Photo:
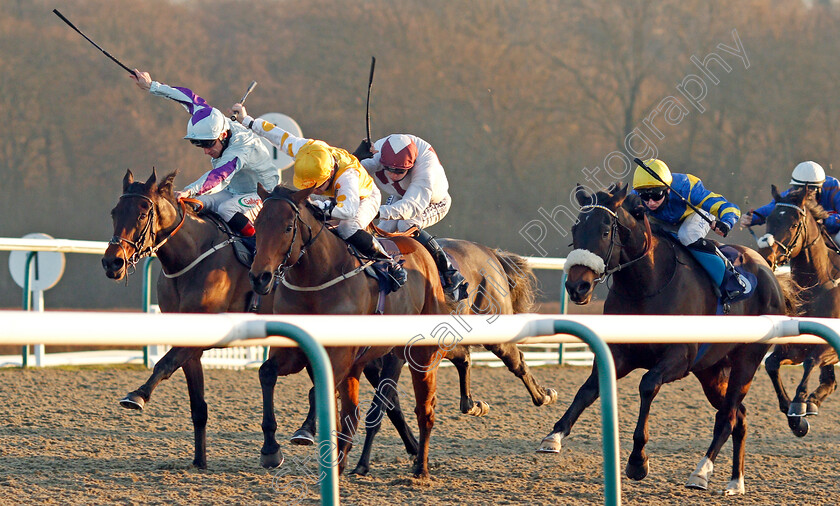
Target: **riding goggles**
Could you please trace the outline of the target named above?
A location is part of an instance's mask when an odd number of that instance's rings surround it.
[[[398,175],[404,174],[410,169],[399,168],[389,167],[387,166],[383,166],[383,169],[388,172]]]
[[[212,148],[215,144],[218,139],[190,139],[190,143],[195,146],[203,148]]]
[[[659,201],[665,196],[667,189],[663,188],[659,189],[643,190],[638,193],[643,202],[650,201]]]

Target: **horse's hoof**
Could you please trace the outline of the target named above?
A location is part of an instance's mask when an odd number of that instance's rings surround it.
[[[142,411],[145,405],[145,400],[140,396],[134,393],[129,393],[124,398],[119,401],[120,405],[124,408]]]
[[[290,439],[291,444],[301,445],[304,446],[313,445],[315,441],[314,435],[306,429],[301,428],[296,431]]]
[[[545,388],[545,395],[543,399],[541,406],[547,406],[555,403],[559,396],[558,392],[552,388]]]
[[[745,494],[745,490],[743,478],[734,479],[729,482],[726,487],[721,493],[725,496],[743,495]]]
[[[370,470],[369,466],[364,466],[366,465],[358,464],[350,473],[350,474],[362,476],[367,476]]]
[[[808,416],[815,416],[819,414],[819,409],[817,404],[813,402],[807,402],[806,407],[806,411],[805,415]]]
[[[702,477],[695,475],[691,475],[688,480],[685,486],[688,488],[700,490],[704,490],[704,491],[708,489],[708,481]]]
[[[261,467],[268,469],[280,467],[284,462],[284,457],[282,452],[278,447],[278,450],[271,454],[260,454],[260,463]]]
[[[480,401],[475,401],[473,406],[465,413],[476,417],[480,417],[484,416],[489,412],[490,408],[489,404],[486,402],[478,400]]]
[[[801,417],[806,415],[807,411],[806,407],[806,403],[802,402],[791,402],[787,415],[789,417]]]
[[[809,431],[810,425],[805,417],[788,417],[788,423],[791,430],[796,437],[803,437],[807,435]]]
[[[704,456],[698,464],[696,469],[690,476],[685,486],[689,488],[707,491],[709,481],[713,473],[714,468],[714,464],[708,457]]]
[[[644,459],[644,461],[640,464],[633,464],[629,462],[628,463],[625,469],[625,473],[627,477],[635,481],[639,481],[645,478],[648,474],[649,470],[649,466],[648,459]]]
[[[192,464],[194,468],[202,470],[206,470],[207,466],[206,461],[200,461],[194,460]]]
[[[543,439],[539,447],[536,451],[538,453],[559,453],[562,447],[561,440],[562,442],[562,437],[559,433],[555,433],[547,436]]]

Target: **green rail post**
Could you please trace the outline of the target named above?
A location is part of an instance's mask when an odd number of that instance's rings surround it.
[[[266,335],[287,337],[295,341],[307,357],[313,369],[317,420],[317,432],[319,440],[318,452],[319,468],[319,481],[322,505],[339,505],[338,481],[336,432],[335,389],[331,363],[324,347],[302,329],[296,326],[281,322],[266,322]]]
[[[152,263],[155,257],[149,257],[144,260],[143,273],[143,285],[141,306],[144,313],[148,313],[151,306],[151,271]],[[143,362],[146,368],[151,368],[149,353],[149,346],[143,346]]]
[[[560,314],[567,314],[567,310],[568,294],[565,288],[565,284],[567,279],[567,274],[565,270],[562,271],[560,286],[561,286],[560,301]],[[558,356],[558,364],[562,366],[564,363],[564,351],[565,343],[559,343]]]
[[[577,322],[558,320],[554,320],[554,331],[558,334],[568,334],[576,336],[588,345],[594,354],[597,367],[602,410],[602,432],[603,460],[605,492],[605,504],[611,506],[621,504],[620,486],[617,403],[616,374],[612,355],[606,343],[589,328]]]
[[[27,255],[25,263],[25,273],[23,291],[23,296],[22,309],[25,311],[30,311],[32,304],[32,297],[30,281],[32,274],[32,262],[38,252],[30,251]],[[22,345],[22,368],[27,368],[28,366],[29,345]]]
[[[826,340],[835,350],[840,357],[840,336],[833,330],[829,327],[821,323],[809,321],[803,321],[799,320],[799,330],[801,334],[813,334]]]

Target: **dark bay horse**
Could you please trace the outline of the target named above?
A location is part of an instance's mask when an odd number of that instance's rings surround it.
[[[489,321],[497,315],[532,312],[536,294],[536,279],[526,260],[512,253],[490,248],[470,241],[439,238],[438,242],[445,251],[451,255],[469,284],[468,298],[458,303],[456,313],[487,315]],[[369,473],[372,442],[381,426],[381,411],[383,407],[403,440],[409,453],[414,455],[416,443],[412,443],[413,436],[400,411],[398,393],[395,387],[405,361],[396,354],[390,354],[377,363],[371,363],[364,372],[369,381],[378,389],[366,418],[365,428],[366,432],[362,454],[353,473],[363,475]],[[508,343],[500,345],[485,345],[487,349],[499,357],[512,373],[522,381],[536,406],[549,405],[556,401],[557,393],[554,389],[542,387],[532,375],[521,352],[515,344]],[[461,393],[460,409],[462,413],[480,416],[486,413],[483,401],[473,402],[470,396],[470,357],[468,347],[457,346],[445,355],[458,369]]]
[[[146,182],[135,182],[132,172],[128,170],[123,180],[123,194],[111,212],[115,232],[101,261],[108,277],[118,281],[126,278],[141,258],[156,254],[163,268],[157,283],[158,302],[163,312],[192,313],[244,312],[248,306],[251,289],[248,277],[248,269],[235,258],[230,237],[217,222],[197,215],[182,202],[177,202],[173,195],[173,182],[177,172],[170,173],[158,185],[155,170]],[[142,410],[158,384],[172,375],[178,368],[182,368],[186,377],[195,436],[195,453],[193,464],[199,468],[206,468],[206,439],[207,405],[204,398],[204,380],[201,359],[204,348],[186,347],[173,347],[157,363],[150,378],[138,389],[128,394],[119,402],[125,408]],[[263,299],[260,312],[269,312],[273,303],[270,296]]]
[[[574,249],[567,258],[567,290],[573,303],[586,305],[591,299],[595,285],[612,275],[612,282],[603,311],[610,314],[716,314],[717,303],[709,276],[687,250],[670,239],[653,234],[646,214],[634,212],[641,203],[637,195],[627,195],[627,186],[622,184],[589,196],[579,186],[576,195],[582,207],[578,220],[572,229]],[[731,434],[733,442],[733,463],[731,479],[723,493],[728,495],[744,493],[744,461],[746,429],[746,410],[742,403],[756,371],[768,348],[767,344],[646,344],[610,345],[618,379],[638,368],[647,369],[639,385],[640,409],[626,472],[631,479],[642,480],[648,473],[648,457],[644,449],[649,437],[648,422],[651,404],[662,385],[693,374],[697,377],[710,404],[717,410],[712,443],[685,486],[706,490],[713,470],[713,462]],[[731,315],[785,314],[789,304],[785,292],[762,257],[750,249],[737,246],[743,267],[758,277],[756,291],[750,298],[731,304]],[[577,393],[571,405],[537,451],[557,453],[578,417],[599,396],[597,368],[593,365],[592,373]]]
[[[254,225],[257,230],[257,253],[250,272],[252,287],[259,293],[266,293],[275,286],[274,312],[278,314],[375,314],[379,295],[378,282],[361,272],[359,260],[349,252],[347,244],[336,235],[326,230],[326,225],[314,215],[306,201],[313,189],[296,191],[278,186],[270,193],[260,186],[258,191],[265,204]],[[385,298],[384,314],[448,314],[452,308],[445,300],[434,260],[424,247],[411,238],[399,237],[393,239],[403,255],[408,281],[402,288]],[[339,472],[343,471],[358,421],[358,399],[359,379],[366,363],[390,352],[392,347],[368,347],[348,342],[347,347],[327,347],[340,397]],[[400,355],[410,359],[414,366],[411,371],[416,403],[415,412],[418,418],[420,443],[413,471],[417,477],[428,477],[428,450],[434,415],[437,364],[442,350],[433,345],[399,348]],[[280,462],[280,448],[275,438],[277,425],[274,410],[274,389],[278,376],[297,373],[309,365],[305,355],[297,348],[273,348],[259,373],[263,396],[263,422],[264,442],[261,452],[261,466],[276,467]]]
[[[768,244],[767,259],[774,266],[790,262],[792,279],[802,288],[798,295],[802,301],[800,309],[803,316],[840,318],[840,254],[826,245],[826,233],[819,222],[829,215],[818,203],[808,197],[805,189],[795,189],[782,198],[776,187],[772,186],[771,194],[776,202],[775,208],[766,219],[766,234],[763,239]],[[805,436],[810,428],[805,416],[816,415],[821,402],[836,389],[834,365],[838,363],[838,355],[831,345],[782,344],[775,346],[772,353],[765,361],[765,367],[777,394],[780,410],[787,415],[789,425],[794,434],[800,437]],[[804,371],[792,402],[779,378],[779,367],[788,364],[802,364]],[[815,368],[820,368],[820,384],[814,392],[808,395],[808,381]]]

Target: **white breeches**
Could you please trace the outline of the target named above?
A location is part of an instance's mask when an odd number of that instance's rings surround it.
[[[378,224],[379,228],[389,233],[398,232],[403,232],[414,226],[423,229],[431,226],[442,220],[448,213],[451,207],[451,198],[448,196],[440,201],[429,205],[423,212],[413,218],[405,220],[380,220]]]
[[[226,190],[222,190],[213,194],[194,197],[203,203],[206,209],[216,212],[223,220],[227,221],[231,219],[235,213],[240,212],[243,214],[253,223],[262,206],[262,201],[257,193],[239,194],[234,194]]]
[[[677,233],[679,241],[684,245],[689,245],[706,236],[712,227],[697,211],[688,216],[682,223],[679,228]],[[701,209],[698,211],[711,220],[714,219],[710,213]]]
[[[381,195],[378,188],[374,187],[372,193],[367,197],[361,199],[358,210],[353,218],[339,221],[336,231],[341,238],[346,239],[360,229],[365,229],[373,220],[379,211],[380,201]]]

